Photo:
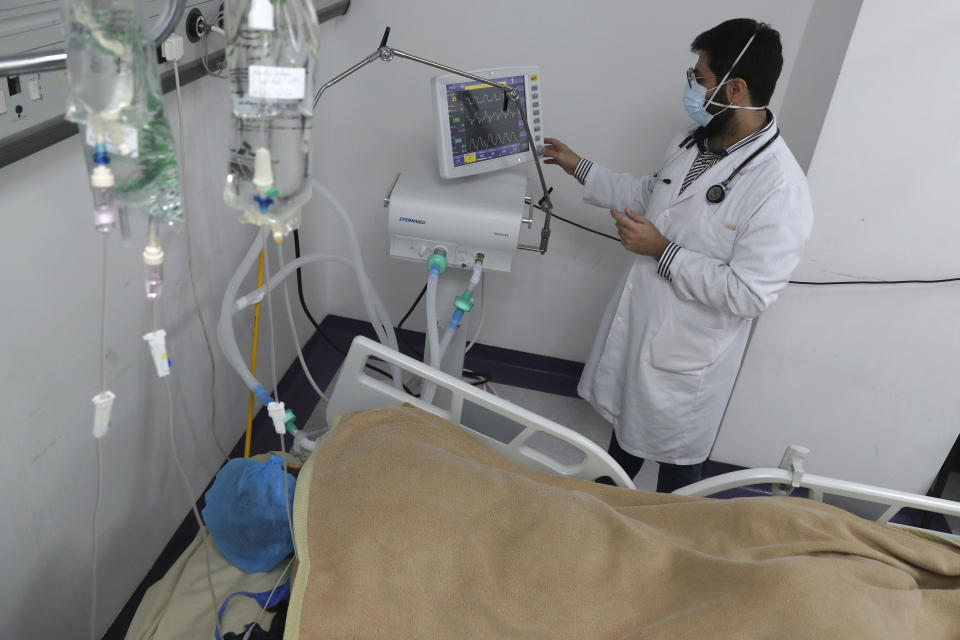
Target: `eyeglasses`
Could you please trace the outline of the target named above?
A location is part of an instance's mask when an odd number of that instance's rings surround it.
[[[702,79],[713,78],[718,78],[721,76],[697,76],[694,67],[689,67],[686,72],[686,75],[688,86],[692,88],[695,82]]]

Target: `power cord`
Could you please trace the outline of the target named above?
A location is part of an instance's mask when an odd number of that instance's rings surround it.
[[[564,222],[580,229],[615,241],[619,243],[621,242],[620,238],[609,235],[582,225],[562,217],[556,214],[551,212],[551,217],[556,218]],[[536,209],[543,211],[541,207],[534,205]]]
[[[414,311],[424,296],[427,290],[427,286],[425,283],[423,287],[416,298],[400,321],[396,327],[398,330],[402,328],[406,321]]]
[[[843,281],[788,281],[792,284],[815,286],[823,286],[828,285],[832,286],[839,285],[890,285],[913,284],[930,284],[955,282],[960,281],[960,277],[949,278],[928,280],[917,279],[905,280],[865,280]]]
[[[208,41],[211,32],[215,32],[225,39],[225,33],[219,26],[224,17],[222,10],[219,10],[214,24],[205,24],[203,28],[204,33],[201,37],[201,62],[205,71],[211,76],[223,79],[228,79],[222,72],[225,67],[225,63],[215,70],[210,68],[208,60],[209,50],[209,45]]]

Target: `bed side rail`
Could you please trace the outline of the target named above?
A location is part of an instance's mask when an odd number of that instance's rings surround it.
[[[457,424],[492,449],[509,459],[528,467],[563,475],[593,480],[607,476],[618,486],[635,488],[632,481],[618,464],[601,448],[585,436],[534,413],[364,337],[359,336],[354,339],[339,374],[327,408],[328,422],[347,412],[387,407],[408,403]],[[451,397],[449,410],[430,405],[394,387],[391,383],[367,374],[366,363],[372,356],[448,391]],[[555,456],[545,451],[556,447],[535,446],[545,438],[542,434],[562,441],[563,455]]]
[[[807,488],[811,498],[821,501],[824,494],[841,496],[883,505],[888,507],[875,521],[886,524],[901,508],[910,507],[940,514],[960,517],[960,503],[938,498],[889,489],[780,468],[757,468],[736,471],[709,478],[677,490],[673,493],[691,496],[708,496],[727,490],[746,486],[762,484],[785,485],[795,488]]]

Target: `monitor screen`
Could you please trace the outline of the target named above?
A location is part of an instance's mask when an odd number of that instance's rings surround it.
[[[453,167],[458,167],[483,161],[526,152],[528,148],[528,140],[516,102],[510,100],[505,112],[503,91],[476,81],[445,84],[446,90]],[[490,80],[519,90],[521,103],[526,107],[525,78],[522,74],[506,77],[494,78]]]

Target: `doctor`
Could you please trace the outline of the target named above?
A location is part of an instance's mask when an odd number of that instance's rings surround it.
[[[733,19],[698,35],[690,47],[699,57],[684,79],[683,105],[698,127],[673,139],[658,172],[639,178],[614,172],[579,156],[559,140],[548,138],[543,152],[547,163],[558,165],[584,185],[583,199],[590,204],[610,209],[623,247],[636,255],[607,306],[577,392],[615,427],[608,451],[632,477],[647,458],[661,462],[657,491],[669,492],[700,479],[702,464],[710,452],[741,363],[753,319],[765,310],[787,283],[811,231],[813,217],[806,177],[779,133],[776,120],[767,107],[783,65],[779,32],[752,19]]]

